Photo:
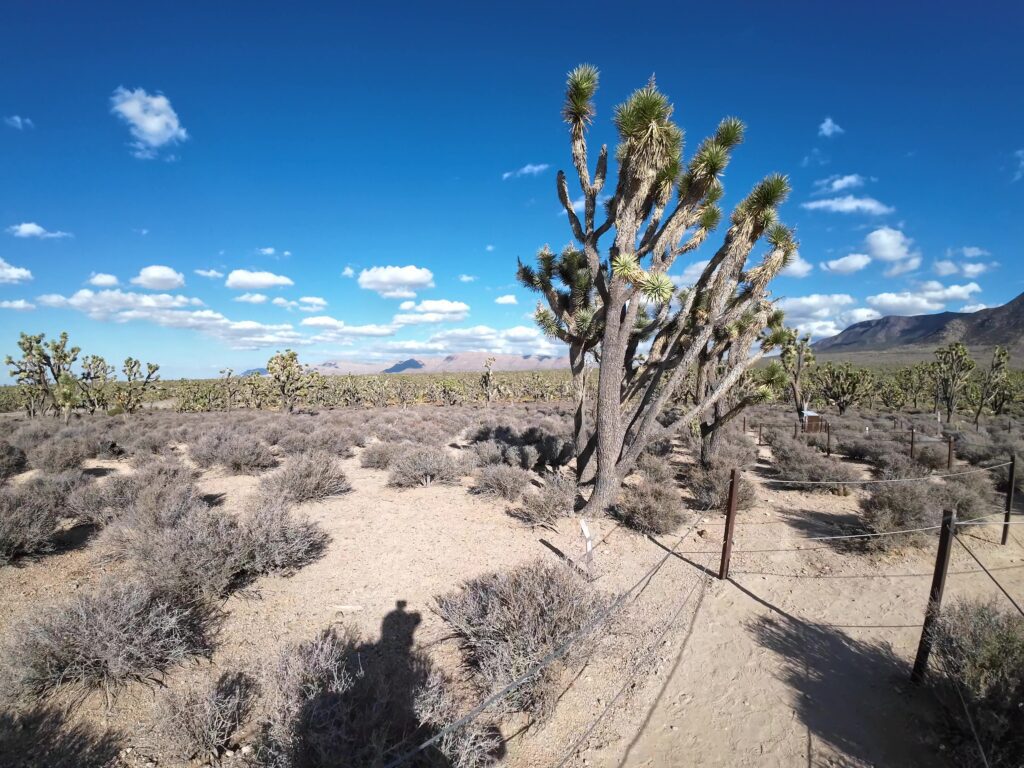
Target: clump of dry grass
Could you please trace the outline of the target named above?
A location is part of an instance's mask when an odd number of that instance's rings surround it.
[[[267,476],[261,482],[260,487],[264,494],[280,498],[292,503],[301,503],[311,501],[318,501],[350,491],[352,487],[335,456],[323,450],[316,450],[293,457],[286,465]]]
[[[251,575],[278,573],[287,575],[316,560],[323,554],[329,542],[329,537],[322,527],[307,517],[290,510],[285,502],[280,499],[263,497],[247,510],[240,522],[241,534],[244,544],[244,569]]]
[[[80,468],[84,461],[95,456],[95,450],[86,439],[65,437],[59,435],[38,443],[27,451],[28,461],[32,467],[46,473],[55,474]]]
[[[161,734],[171,754],[182,760],[219,760],[225,750],[231,746],[233,737],[248,719],[256,699],[257,687],[255,680],[243,672],[224,672],[214,683],[203,686],[191,686],[181,692],[170,691],[160,699],[157,709],[157,720]]]
[[[519,467],[510,466],[505,464],[489,464],[478,469],[475,474],[475,483],[474,490],[480,494],[500,497],[509,501],[515,501],[521,497],[526,489],[531,486],[531,473]]]
[[[361,467],[379,469],[389,469],[396,458],[409,449],[411,444],[378,441],[365,447],[360,456]]]
[[[458,635],[464,654],[479,687],[486,693],[498,691],[523,674],[593,620],[606,606],[606,599],[577,574],[562,563],[539,560],[520,566],[509,572],[488,574],[466,582],[460,590],[437,598],[437,610]],[[578,642],[571,645],[566,655],[520,686],[505,698],[502,705],[511,711],[525,711],[542,722],[552,715],[557,699],[558,681],[566,667],[574,668],[586,657],[587,642]]]
[[[60,521],[75,514],[69,500],[85,482],[80,472],[73,471],[55,475],[41,475],[19,485],[0,487],[0,565],[8,563],[19,557],[36,555],[51,551],[54,546],[54,535]]]
[[[210,653],[215,617],[209,609],[195,602],[186,603],[159,593],[139,582],[110,579],[104,581],[93,591],[73,597],[69,601],[29,614],[8,635],[5,659],[7,684],[20,695],[38,699],[63,688],[82,693],[102,689],[109,695],[131,682],[147,684],[156,676],[178,663]]]
[[[267,445],[256,439],[231,432],[219,433],[205,434],[191,446],[190,452],[193,460],[200,466],[204,468],[219,464],[234,474],[254,474],[277,466],[277,461]]]
[[[551,475],[546,478],[546,484],[538,490],[524,494],[520,507],[512,507],[507,511],[510,515],[528,524],[551,526],[559,519],[573,514],[577,491],[577,485],[574,478],[562,475]]]
[[[678,490],[674,485],[654,481],[642,475],[637,482],[624,486],[614,507],[614,514],[627,526],[641,533],[652,534],[663,534],[672,532],[687,518],[682,506],[682,499]]]
[[[780,433],[772,433],[766,436],[772,450],[773,462],[781,477],[789,481],[806,481],[804,482],[787,482],[788,488],[810,492],[824,492],[845,495],[849,494],[849,487],[843,482],[829,483],[828,480],[847,481],[858,479],[858,474],[855,469],[823,455],[817,450],[808,446],[802,442]]]
[[[462,474],[461,468],[458,463],[445,449],[431,446],[413,447],[398,456],[391,462],[388,484],[400,488],[407,488],[419,486],[429,486],[433,484],[457,484]]]

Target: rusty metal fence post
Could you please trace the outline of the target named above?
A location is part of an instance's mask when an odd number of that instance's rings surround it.
[[[726,521],[723,542],[723,546],[719,572],[719,579],[724,580],[728,577],[732,548],[738,497],[739,475],[739,470],[734,467],[731,472],[726,514]]]
[[[932,583],[919,645],[911,677],[912,682],[921,683],[925,674],[932,645],[932,628],[939,615],[950,558],[953,538],[956,528],[956,513],[953,509],[944,511]]]

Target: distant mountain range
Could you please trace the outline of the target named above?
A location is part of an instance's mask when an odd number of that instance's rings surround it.
[[[461,352],[443,356],[426,356],[373,363],[333,360],[311,366],[326,375],[394,374],[468,372],[483,372],[487,358],[495,357],[494,371],[564,370],[568,368],[568,357],[534,355],[490,354],[482,352]]]
[[[889,316],[854,324],[839,334],[816,342],[814,348],[816,352],[839,358],[852,354],[878,352],[890,358],[903,351],[914,356],[952,342],[961,341],[974,351],[989,350],[997,345],[1008,348],[1016,365],[1020,365],[1024,350],[1024,293],[1009,302],[1001,306],[970,313],[947,312],[935,314],[911,316]]]

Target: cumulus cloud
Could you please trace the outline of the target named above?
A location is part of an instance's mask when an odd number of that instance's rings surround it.
[[[328,302],[321,297],[311,296],[303,296],[305,297],[300,297],[299,302],[302,306],[301,308],[305,311],[311,311],[315,309],[321,309],[327,306]]]
[[[788,265],[781,271],[780,275],[798,278],[803,278],[809,275],[813,270],[813,264],[803,259],[799,252],[796,252]]]
[[[38,302],[47,307],[77,310],[96,320],[123,323],[135,321],[146,322],[169,328],[190,329],[219,340],[235,349],[259,349],[271,347],[308,345],[313,342],[288,324],[266,324],[248,320],[234,321],[220,313],[209,309],[195,309],[202,306],[201,300],[180,295],[164,294],[147,294],[117,290],[94,291],[90,289],[82,289],[70,296],[50,294],[39,297]]]
[[[858,197],[851,195],[843,196],[810,201],[802,203],[801,207],[808,210],[822,210],[837,213],[864,213],[872,215],[882,215],[892,213],[895,209],[871,197]]]
[[[239,302],[253,304],[264,304],[268,299],[266,295],[258,293],[249,293],[247,292],[235,298],[234,301]]]
[[[988,308],[986,304],[980,303],[975,303],[962,306],[959,311],[963,313],[972,313]]]
[[[320,330],[318,334],[311,338],[314,343],[351,343],[352,338],[361,337],[381,337],[392,336],[395,332],[395,328],[391,326],[371,324],[357,326],[349,325],[343,321],[329,316],[316,316],[302,319],[301,326]]]
[[[494,303],[501,305],[515,305],[518,303],[515,295],[511,294],[506,294],[496,298]]]
[[[460,282],[467,283],[473,282],[478,279],[476,276],[465,274],[460,274],[458,278]]]
[[[129,127],[130,134],[134,140],[131,144],[134,156],[141,159],[153,159],[161,148],[174,145],[188,139],[188,135],[167,97],[160,93],[151,95],[141,88],[130,90],[119,86],[111,96],[112,112],[124,121]]]
[[[848,174],[844,175],[832,175],[824,179],[814,181],[815,190],[815,194],[835,194],[846,190],[858,188],[865,184],[865,178],[859,174]]]
[[[289,277],[265,271],[253,271],[242,269],[237,269],[230,272],[225,282],[226,287],[239,290],[261,290],[276,287],[286,287],[295,285]]]
[[[502,176],[502,180],[507,180],[513,178],[518,178],[524,176],[536,176],[544,172],[550,167],[549,164],[533,164],[529,163],[520,168],[512,171],[503,172]]]
[[[387,348],[395,351],[436,353],[443,352],[474,351],[496,354],[528,354],[557,355],[564,354],[564,347],[549,340],[536,327],[518,326],[502,330],[482,325],[456,329],[438,332],[425,341],[397,341],[384,343]]]
[[[899,230],[890,227],[884,226],[869,233],[864,240],[869,254],[872,258],[887,262],[897,262],[920,257],[920,252],[913,248],[914,241]]]
[[[779,308],[784,311],[786,324],[797,328],[800,333],[810,334],[815,339],[836,335],[851,324],[868,320],[875,319],[880,316],[876,310],[864,307],[853,307],[857,302],[850,294],[813,294],[801,297],[782,298],[778,303]]]
[[[29,269],[14,266],[5,261],[4,259],[0,258],[0,283],[6,284],[23,282],[33,279],[33,275]]]
[[[114,275],[106,273],[92,273],[88,281],[89,284],[98,287],[113,287],[119,284],[118,278]]]
[[[420,324],[431,324],[443,322],[459,322],[466,319],[470,309],[469,305],[463,302],[446,300],[424,300],[417,304],[412,301],[405,301],[399,306],[404,312],[395,315],[392,322],[397,326]]]
[[[194,270],[195,275],[196,274],[203,277],[213,279],[218,279],[224,276],[223,273],[215,269],[198,269]]]
[[[361,288],[374,291],[384,298],[414,298],[417,291],[434,286],[433,273],[428,269],[409,265],[407,266],[387,266],[364,269],[359,273],[358,283]]]
[[[964,257],[973,259],[974,258],[986,257],[991,255],[989,251],[983,248],[976,246],[964,246],[958,249],[949,249],[947,252],[947,256],[951,256],[957,252]]]
[[[845,275],[857,272],[868,266],[872,260],[869,255],[860,253],[853,253],[843,257],[821,263],[821,268],[826,271]]]
[[[182,287],[185,283],[184,276],[169,266],[159,265],[152,265],[143,268],[136,277],[131,278],[130,283],[151,290],[171,290]]]
[[[30,311],[35,309],[35,305],[23,299],[18,299],[16,300],[8,300],[0,301],[0,308],[15,311]]]
[[[273,255],[277,252],[274,247],[265,247],[263,248],[259,248],[258,251],[261,255]]]
[[[352,278],[355,276],[355,272],[351,266],[346,266],[342,272],[342,277],[347,278]]]
[[[13,115],[4,117],[4,123],[10,127],[20,131],[34,128],[34,122],[29,118],[16,115]]]
[[[691,264],[686,267],[681,275],[677,276],[671,274],[670,278],[676,287],[681,287],[694,285],[699,279],[710,262],[709,260],[702,260]]]
[[[990,263],[976,262],[969,262],[960,265],[960,270],[965,277],[970,278],[975,278],[995,267],[999,265],[995,262]]]
[[[40,225],[34,222],[25,222],[18,224],[7,227],[7,232],[15,237],[22,238],[55,239],[67,238],[72,237],[72,234],[64,231],[49,231]]]
[[[917,286],[916,291],[887,292],[868,297],[867,303],[885,314],[906,315],[921,314],[943,310],[948,301],[966,300],[981,290],[980,286],[973,282],[967,284],[946,286],[937,281],[925,281]]]
[[[937,274],[941,276],[949,276],[955,274],[960,270],[957,264],[951,260],[939,260],[934,263],[934,269]]]
[[[921,257],[915,256],[904,261],[895,263],[884,272],[885,277],[894,277],[908,273],[917,270],[921,264]]]
[[[829,138],[838,135],[842,134],[846,131],[840,126],[828,115],[819,126],[817,135]]]

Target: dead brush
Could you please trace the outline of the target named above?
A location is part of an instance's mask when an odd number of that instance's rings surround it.
[[[264,494],[281,498],[292,503],[302,503],[312,501],[319,501],[348,492],[352,487],[334,454],[320,449],[316,449],[293,457],[281,468],[261,479],[260,488]]]
[[[465,658],[482,693],[486,695],[503,689],[593,621],[608,605],[607,598],[595,591],[582,577],[560,562],[536,560],[506,572],[492,573],[467,581],[460,590],[436,598],[436,610],[458,635]],[[588,656],[589,643],[574,642],[565,655],[512,691],[500,704],[507,711],[523,711],[542,722],[549,719],[557,702],[559,681],[565,669],[576,669]]]
[[[660,483],[641,475],[638,481],[623,487],[613,509],[613,515],[629,528],[645,534],[663,534],[672,532],[687,518],[682,508],[682,497],[674,484]]]
[[[255,680],[243,672],[224,672],[214,683],[203,686],[190,686],[181,692],[169,691],[158,701],[157,720],[162,738],[171,754],[182,760],[218,760],[231,745],[233,737],[245,723],[251,714],[258,690]]]
[[[807,492],[832,493],[839,495],[848,495],[849,488],[846,482],[829,483],[824,480],[850,481],[858,479],[858,473],[851,467],[823,455],[817,450],[808,446],[799,440],[780,433],[776,432],[765,436],[772,449],[772,460],[781,478],[787,480],[786,487]]]
[[[29,463],[32,467],[49,474],[55,474],[70,470],[79,469],[84,461],[97,455],[95,449],[87,440],[80,438],[67,438],[57,435],[38,444],[28,450],[27,455]]]
[[[207,434],[191,445],[190,452],[193,460],[200,466],[206,468],[216,465],[222,466],[234,474],[255,474],[276,466],[277,460],[267,446],[259,440],[233,433],[221,433]]]
[[[54,546],[54,537],[58,524],[62,519],[75,516],[69,500],[86,483],[80,472],[71,471],[56,475],[40,475],[17,485],[0,488],[0,565],[8,563],[19,557],[36,555],[51,551]]]
[[[490,464],[476,470],[474,490],[478,494],[498,497],[510,501],[517,501],[532,484],[531,473],[519,467],[510,466],[505,464]]]
[[[27,458],[25,453],[19,448],[6,441],[0,440],[0,483],[3,483],[12,477],[24,471],[27,466]]]
[[[396,443],[379,441],[367,445],[363,450],[360,456],[360,465],[365,468],[384,469],[389,469],[393,461],[401,454],[409,449],[412,444],[402,442]]]
[[[388,484],[400,488],[407,488],[437,484],[458,484],[463,471],[459,464],[445,449],[431,446],[421,446],[404,451],[391,462]]]
[[[195,602],[183,603],[170,596],[160,594],[140,582],[108,578],[99,584],[94,591],[78,595],[63,603],[32,612],[10,629],[6,644],[4,681],[18,695],[38,700],[62,689],[81,694],[97,690],[104,692],[108,698],[129,683],[151,684],[155,677],[175,665],[194,657],[210,655],[217,616],[207,607]]]
[[[244,544],[244,567],[247,572],[254,575],[276,573],[287,575],[322,556],[330,540],[329,536],[320,525],[305,516],[290,510],[283,499],[264,497],[258,499],[242,516],[240,522],[241,534]]]
[[[509,515],[527,524],[535,526],[553,526],[559,519],[572,515],[578,490],[575,479],[564,475],[548,475],[544,486],[536,490],[524,494],[520,507],[511,507],[507,510]]]

